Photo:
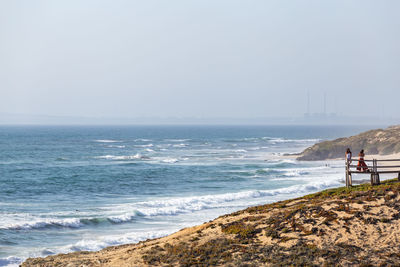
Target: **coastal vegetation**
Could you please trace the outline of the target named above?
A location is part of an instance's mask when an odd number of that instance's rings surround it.
[[[323,191],[302,197],[249,208],[224,216],[198,226],[184,229],[167,237],[141,242],[137,244],[111,247],[98,252],[82,252],[30,259],[25,262],[22,266],[69,266],[73,265],[102,266],[259,266],[348,266],[352,265],[365,266],[394,266],[400,262],[400,249],[398,245],[400,238],[400,183],[396,180],[388,180],[377,186],[365,184],[348,188],[342,187]]]
[[[315,145],[304,150],[297,159],[300,160],[322,160],[329,159],[344,158],[344,154],[347,148],[349,148],[356,154],[362,149],[364,149],[366,154],[373,154],[386,155],[400,153],[400,126],[392,126],[385,129],[376,129],[361,133],[357,135],[346,138],[340,138],[330,141],[325,141],[315,144]]]

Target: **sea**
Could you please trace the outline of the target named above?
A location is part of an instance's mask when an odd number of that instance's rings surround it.
[[[300,162],[288,154],[298,153],[319,141],[356,134],[375,127],[369,126],[0,126],[0,266],[16,266],[29,257],[42,257],[55,254],[86,250],[95,251],[110,246],[137,242],[170,234],[183,228],[201,224],[222,215],[248,207],[296,197],[325,189],[344,185],[344,161],[326,161]]]

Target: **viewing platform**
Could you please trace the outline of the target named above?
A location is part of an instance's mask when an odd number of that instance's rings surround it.
[[[346,170],[345,173],[346,187],[352,187],[352,174],[366,174],[370,175],[371,185],[380,185],[380,174],[389,174],[393,173],[398,175],[398,179],[400,182],[400,159],[388,159],[376,160],[378,159],[366,160],[352,159],[351,162],[345,161],[345,166]],[[363,161],[367,166],[362,166],[354,165],[354,162],[361,162]]]

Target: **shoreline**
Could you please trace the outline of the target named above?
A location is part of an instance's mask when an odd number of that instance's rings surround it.
[[[141,266],[177,264],[199,265],[203,264],[218,265],[253,262],[263,266],[273,265],[275,259],[265,255],[266,250],[276,258],[284,261],[283,255],[295,256],[300,253],[308,255],[295,260],[306,260],[307,264],[338,263],[348,265],[353,262],[364,263],[363,255],[373,254],[369,259],[372,263],[388,263],[396,256],[381,255],[375,249],[377,245],[391,252],[400,253],[395,245],[400,239],[400,207],[397,203],[400,199],[400,184],[396,181],[386,181],[380,186],[359,185],[350,189],[340,188],[330,189],[301,197],[253,207],[219,217],[211,221],[193,227],[185,228],[173,234],[164,237],[143,241],[138,243],[110,247],[94,252],[78,252],[49,256],[45,258],[29,258],[21,266],[63,266],[84,264],[94,266]],[[336,251],[333,258],[326,258],[327,251]]]
[[[400,153],[396,154],[388,155],[367,155],[366,159],[371,159],[373,158],[378,159],[399,158],[400,158]],[[78,253],[97,253],[110,248],[112,248],[115,246],[111,246],[102,249],[98,251],[87,251],[71,252],[64,254],[58,254],[50,256],[50,257],[54,256],[63,255],[68,255]],[[199,225],[191,227],[185,228],[175,233],[157,238],[153,239],[156,240],[174,235],[182,231],[182,230],[195,228],[201,226]],[[295,159],[295,155],[280,155],[276,157],[278,158],[283,159]],[[141,241],[138,243],[132,243],[128,244],[118,245],[115,247],[126,246],[134,246],[140,244],[145,241]],[[331,159],[327,160],[323,160],[326,161],[332,161],[345,160],[343,159]],[[360,182],[364,182],[369,181],[366,179],[364,180],[357,181]],[[230,215],[229,214],[225,214],[220,217],[226,216]],[[39,257],[35,259],[40,259],[40,257]],[[24,263],[27,260],[25,259]],[[285,201],[287,200],[282,200]]]
[[[269,196],[262,201],[258,201],[258,203],[249,204],[248,202],[244,205],[233,210],[227,211],[205,219],[198,220],[187,226],[191,227],[195,225],[198,225],[210,219],[213,219],[219,216],[224,216],[239,209],[247,208],[251,206],[274,202],[302,196],[310,193],[337,186],[342,182],[336,182],[332,183],[322,180],[316,183],[312,183],[312,185],[306,186],[300,184],[296,184],[286,188],[270,189],[263,190],[255,189],[243,192],[238,192],[238,194],[247,193],[265,195],[262,197]],[[17,264],[22,264],[28,257],[16,256],[15,255],[2,259],[9,264],[15,264],[11,266],[19,266]],[[165,234],[147,236],[144,238],[138,239],[133,242],[126,243],[127,242],[121,242],[117,245],[136,244],[134,242],[138,242],[147,238],[160,238],[173,233],[173,231],[179,231],[177,227]],[[100,250],[113,246],[113,244],[106,244],[94,249],[90,247],[86,248],[80,248],[79,252],[97,252]],[[287,162],[285,157],[280,154],[276,153],[272,157],[267,159],[273,162],[277,160]],[[51,254],[52,256],[64,254],[76,253],[72,250],[61,249],[57,250],[53,250],[56,254]],[[46,255],[34,254],[32,252],[34,258],[46,257]],[[229,198],[231,198],[237,193],[229,193]],[[13,263],[8,258],[17,258]],[[78,243],[72,243],[71,247]],[[285,191],[289,188],[289,192]],[[256,196],[255,198],[257,198],[262,196]]]

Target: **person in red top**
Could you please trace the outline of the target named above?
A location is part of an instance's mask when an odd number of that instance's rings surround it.
[[[359,159],[357,167],[358,172],[359,171],[368,172],[369,170],[364,160],[365,154],[364,155],[364,150],[361,150],[359,154],[358,153]]]

